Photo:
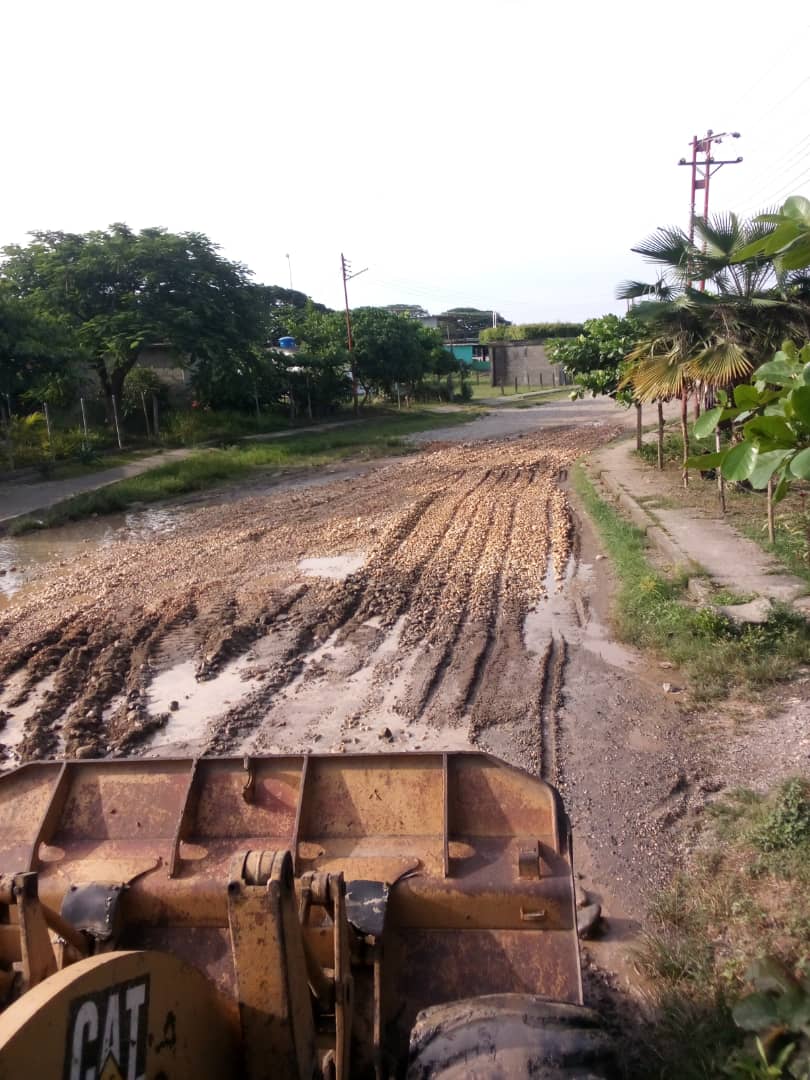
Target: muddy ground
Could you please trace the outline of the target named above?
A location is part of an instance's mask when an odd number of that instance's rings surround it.
[[[547,776],[555,770],[556,715],[567,651],[566,631],[577,626],[576,608],[566,610],[577,588],[576,537],[563,477],[574,458],[611,434],[606,427],[589,425],[499,442],[445,445],[354,477],[191,511],[169,535],[132,539],[74,559],[72,572],[44,578],[0,616],[0,706],[6,711],[4,748],[10,762],[57,754],[257,752],[378,748],[381,742],[404,749],[482,745]]]
[[[73,547],[69,565],[46,567],[0,614],[0,749],[5,766],[44,756],[176,755],[482,748],[559,784],[574,824],[576,864],[608,914],[608,933],[593,955],[625,985],[633,976],[622,946],[635,932],[650,894],[667,880],[708,797],[767,751],[768,727],[740,728],[724,713],[688,714],[681,695],[665,691],[678,677],[654,660],[610,640],[609,629],[610,571],[591,529],[573,508],[566,475],[574,459],[617,434],[614,417],[539,429],[522,413],[518,437],[488,441],[443,441],[436,436],[420,453],[390,462],[341,469],[260,494],[244,488],[200,506],[186,504],[167,530],[131,532],[102,546]],[[792,741],[797,761],[807,761],[810,737]],[[723,759],[715,751],[722,728]]]

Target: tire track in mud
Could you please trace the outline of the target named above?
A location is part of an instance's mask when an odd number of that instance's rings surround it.
[[[436,448],[381,467],[360,481],[336,477],[330,484],[191,510],[170,536],[125,542],[83,557],[69,574],[54,578],[30,601],[0,615],[0,684],[8,683],[21,706],[35,692],[19,753],[26,759],[51,754],[62,740],[68,755],[130,752],[169,717],[150,713],[148,690],[155,676],[171,670],[178,647],[195,661],[198,681],[211,680],[256,646],[263,658],[239,702],[204,726],[210,753],[230,749],[262,725],[283,720],[281,696],[290,686],[322,682],[336,701],[350,686],[364,698],[340,705],[338,712],[368,712],[397,685],[395,711],[406,719],[423,718],[437,730],[466,723],[473,742],[500,728],[532,733],[542,766],[553,768],[554,749],[546,734],[562,680],[566,642],[554,639],[544,663],[540,644],[527,651],[522,626],[532,604],[565,575],[573,527],[559,475],[579,453],[605,439],[607,431],[563,429],[509,441],[465,444]],[[365,565],[339,582],[300,575],[300,558],[365,551]],[[0,685],[0,708],[12,704]]]
[[[451,604],[451,614],[444,624],[441,639],[428,640],[428,654],[425,658],[425,666],[410,690],[412,700],[409,707],[409,715],[417,715],[430,704],[436,696],[440,681],[449,674],[453,650],[459,641],[466,615],[487,626],[493,617],[491,608],[496,605],[500,571],[496,571],[497,547],[507,544],[515,505],[514,498],[518,495],[522,478],[519,472],[499,470],[493,477],[489,505],[481,505],[468,531],[466,549],[459,553],[460,570],[455,576],[451,587],[455,602]],[[440,723],[439,704],[434,705],[434,722]],[[456,711],[451,709],[448,719],[452,720]],[[471,596],[473,600],[472,613],[469,606]],[[448,591],[448,582],[443,587]]]
[[[538,703],[537,727],[538,735],[536,751],[531,745],[527,747],[530,757],[536,754],[535,766],[539,765],[539,772],[543,779],[556,784],[559,780],[560,769],[561,765],[558,752],[559,734],[559,710],[564,679],[568,645],[564,637],[552,633],[542,664],[542,678]]]
[[[312,619],[302,618],[294,638],[270,673],[264,685],[223,717],[212,722],[207,752],[223,753],[247,738],[266,718],[278,695],[298,677],[313,650],[334,636],[345,641],[370,619],[378,618],[383,626],[391,626],[406,607],[430,565],[424,557],[437,543],[440,549],[455,530],[464,532],[470,520],[458,518],[464,507],[476,494],[489,476],[489,470],[482,477],[468,476],[465,485],[448,499],[433,492],[399,515],[385,531],[362,569],[349,576],[343,584],[330,587],[324,605],[331,617],[325,620],[318,614],[316,628]]]

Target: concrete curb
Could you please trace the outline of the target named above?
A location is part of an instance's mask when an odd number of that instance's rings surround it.
[[[743,537],[727,521],[701,518],[688,509],[661,509],[654,514],[639,502],[627,485],[633,483],[637,488],[642,478],[647,492],[650,479],[645,467],[632,458],[633,447],[630,439],[620,439],[597,452],[588,463],[588,471],[591,477],[627,518],[643,532],[653,549],[674,569],[697,575],[707,582],[707,595],[715,587],[753,594],[760,602],[786,602],[805,618],[810,618],[810,598],[806,582],[794,576],[753,542]],[[711,605],[711,598],[696,595],[697,602]],[[668,519],[672,530],[666,528]],[[739,614],[745,615],[742,605]]]

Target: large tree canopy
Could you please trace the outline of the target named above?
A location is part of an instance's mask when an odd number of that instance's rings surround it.
[[[57,232],[35,232],[29,245],[5,247],[2,277],[8,289],[34,306],[71,326],[108,399],[121,394],[124,381],[144,347],[164,344],[202,367],[238,362],[262,336],[261,306],[245,266],[223,259],[214,244],[201,233],[173,234],[156,227],[135,232],[123,224],[113,224],[108,230],[77,234]]]

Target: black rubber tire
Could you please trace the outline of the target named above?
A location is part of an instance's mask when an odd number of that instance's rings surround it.
[[[612,1043],[601,1026],[599,1015],[590,1009],[523,994],[500,994],[462,1000],[432,1007],[418,1013],[410,1038],[407,1080],[503,1080],[526,1077],[536,1080],[610,1080],[616,1073]]]

